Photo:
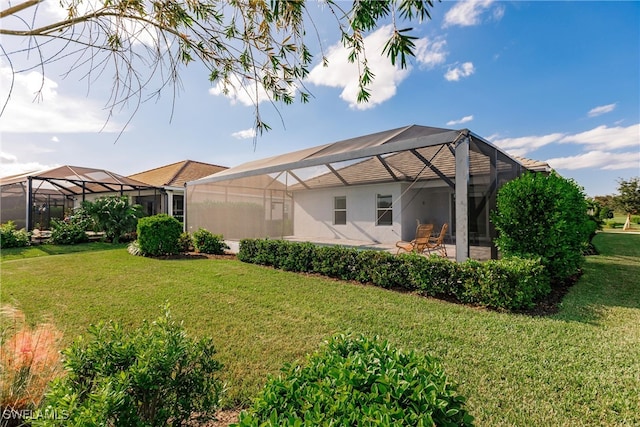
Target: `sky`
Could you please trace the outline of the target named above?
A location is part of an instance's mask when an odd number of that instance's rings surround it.
[[[67,72],[74,65],[72,57],[55,62],[43,70],[33,67],[34,55],[0,56],[0,101],[11,95],[0,118],[0,176],[66,165],[100,168],[127,175],[187,159],[230,167],[261,158],[413,124],[454,129],[467,128],[511,154],[548,162],[562,176],[576,180],[588,196],[616,194],[619,180],[640,176],[640,2],[535,2],[482,0],[435,3],[431,20],[414,24],[415,56],[405,70],[395,67],[379,53],[391,26],[383,25],[365,37],[367,56],[375,78],[369,103],[357,104],[357,70],[348,63],[335,26],[321,3],[307,2],[330,66],[322,68],[319,47],[314,52],[315,62],[305,83],[313,96],[310,102],[287,105],[260,103],[261,113],[272,129],[254,139],[254,108],[241,91],[225,93],[210,83],[205,68],[192,64],[181,71],[181,87],[175,96],[171,88],[138,106],[129,105],[111,115],[106,107],[113,87],[112,76]],[[56,0],[47,0],[38,11],[41,20],[63,16]],[[5,52],[25,47],[27,42],[4,36],[0,42]],[[16,73],[11,86],[10,58]],[[34,97],[40,84],[44,86],[40,96]],[[11,26],[10,18],[3,18],[3,25]],[[8,5],[7,0],[0,0],[2,10]]]

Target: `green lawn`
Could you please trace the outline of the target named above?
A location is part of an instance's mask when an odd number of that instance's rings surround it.
[[[157,260],[131,256],[123,248],[29,258],[27,250],[20,259],[3,252],[1,302],[17,302],[32,321],[51,315],[68,340],[84,332],[87,325],[102,319],[114,319],[136,326],[143,318],[156,318],[164,301],[169,301],[175,318],[183,319],[189,333],[212,336],[217,344],[219,360],[224,363],[228,391],[225,406],[245,406],[270,373],[276,373],[283,363],[293,361],[317,349],[322,341],[336,332],[359,332],[379,335],[402,347],[428,352],[440,359],[450,377],[458,382],[478,425],[555,425],[559,426],[640,425],[640,239],[640,235],[601,233],[593,240],[601,255],[588,258],[581,281],[567,295],[557,316],[541,318],[490,311],[377,288],[290,273],[228,260]]]

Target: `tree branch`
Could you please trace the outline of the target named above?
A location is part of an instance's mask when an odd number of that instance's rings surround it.
[[[10,16],[25,9],[33,6],[45,0],[28,0],[24,2],[17,5],[4,10],[0,12],[0,18],[3,18],[7,16]]]

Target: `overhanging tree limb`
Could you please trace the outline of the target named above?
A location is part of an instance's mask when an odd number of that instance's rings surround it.
[[[29,0],[14,6],[8,8],[0,12],[0,19],[17,13],[23,10],[33,6],[45,0]]]
[[[33,9],[32,20],[20,15],[44,0],[28,0],[0,12],[0,17],[15,16],[14,28],[4,24],[0,30],[3,55],[14,71],[10,57],[33,50],[37,55],[29,55],[30,64],[24,70],[40,67],[44,75],[45,65],[77,55],[68,72],[81,70],[85,76],[102,75],[109,63],[113,68],[115,84],[107,105],[111,113],[133,97],[142,99],[147,90],[156,95],[170,85],[177,91],[181,66],[197,60],[207,69],[209,80],[225,94],[244,92],[255,106],[256,130],[270,128],[261,120],[258,106],[262,100],[291,104],[298,95],[301,102],[307,102],[311,96],[304,83],[314,58],[307,45],[306,27],[317,28],[303,0],[98,0],[86,3],[81,0],[61,0],[61,5],[67,12],[67,18],[52,22],[41,22],[41,8]],[[348,51],[348,60],[358,66],[358,102],[366,102],[370,96],[369,88],[375,77],[367,62],[364,43],[365,35],[392,19],[392,35],[381,54],[387,54],[391,63],[403,68],[408,67],[406,57],[415,55],[411,28],[397,28],[405,20],[422,20],[430,17],[431,0],[357,0],[347,9],[336,0],[326,0],[324,6],[334,17],[343,44]],[[29,38],[29,47],[11,51],[5,41],[12,37]],[[59,40],[65,43],[60,50],[43,54],[45,37],[48,43]],[[106,61],[104,55],[110,55],[111,61]],[[149,87],[159,81],[157,88]],[[322,39],[315,31],[316,40]]]

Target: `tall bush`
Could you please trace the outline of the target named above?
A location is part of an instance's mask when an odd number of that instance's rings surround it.
[[[404,352],[377,338],[341,336],[333,338],[323,349],[308,357],[306,366],[285,366],[280,377],[271,377],[258,397],[248,410],[240,414],[238,427],[265,426],[353,426],[357,425],[440,426],[472,426],[473,418],[464,407],[466,399],[457,392],[456,386],[445,374],[439,363],[430,356],[415,352]]]
[[[141,218],[138,222],[137,231],[139,248],[142,254],[148,256],[155,256],[176,254],[181,251],[180,238],[182,231],[182,224],[176,219],[166,214],[159,214],[157,215]]]
[[[89,328],[89,339],[78,338],[63,354],[67,375],[53,383],[51,391],[46,396],[42,409],[48,413],[65,414],[61,418],[52,417],[35,420],[33,426],[181,426],[195,414],[205,419],[213,418],[222,388],[222,384],[217,375],[222,365],[214,359],[215,351],[211,338],[196,340],[187,336],[181,323],[173,320],[167,308],[165,313],[154,322],[145,322],[137,329],[127,330],[115,322],[103,323]]]
[[[127,234],[135,231],[138,219],[143,215],[141,205],[131,205],[126,196],[108,196],[99,198],[92,202],[86,200],[83,204],[83,207],[94,219],[98,229],[105,232],[106,237],[114,243],[118,243],[120,239]]]
[[[547,175],[529,173],[507,183],[499,190],[497,198],[497,211],[492,213],[492,220],[498,232],[498,237],[494,242],[504,256],[514,256],[524,258],[539,258],[548,270],[552,281],[561,282],[578,272],[584,260],[582,251],[589,241],[589,236],[592,230],[587,213],[587,204],[582,189],[572,180],[566,179],[555,173]]]

